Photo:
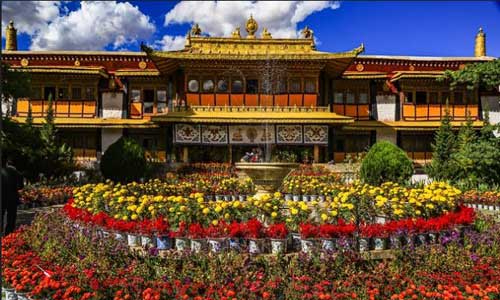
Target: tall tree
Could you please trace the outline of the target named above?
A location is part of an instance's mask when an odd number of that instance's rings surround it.
[[[464,69],[453,71],[449,70],[445,71],[444,75],[438,79],[441,80],[448,80],[452,89],[459,85],[466,85],[468,89],[472,90],[474,89],[483,88],[489,90],[500,88],[500,58],[492,61],[475,63],[466,65]]]

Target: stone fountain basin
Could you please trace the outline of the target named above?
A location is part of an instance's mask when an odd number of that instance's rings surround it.
[[[294,169],[298,168],[299,164],[298,163],[264,162],[238,162],[240,163],[235,163],[235,167],[239,170],[243,171],[246,175],[250,177],[256,186],[259,193],[270,193],[278,190],[282,183],[284,178]]]

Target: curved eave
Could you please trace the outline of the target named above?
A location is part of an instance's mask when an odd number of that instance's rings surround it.
[[[252,124],[339,124],[347,124],[353,122],[352,118],[339,115],[327,112],[288,112],[284,113],[272,112],[219,112],[215,113],[211,112],[174,112],[152,117],[152,122],[169,123],[207,123]]]
[[[11,66],[10,69],[15,71],[35,73],[41,73],[70,74],[94,75],[101,76],[107,79],[109,76],[103,68],[79,67],[51,67],[37,66],[29,67],[31,66],[23,67],[19,67]]]
[[[441,77],[444,73],[444,71],[400,71],[396,73],[391,77],[390,81],[393,82],[402,79],[409,79],[430,78],[437,78]]]
[[[153,123],[149,120],[143,119],[120,119],[98,118],[65,118],[56,117],[54,120],[54,124],[59,128],[155,128],[159,127],[158,124]],[[45,122],[45,118],[34,118],[32,123],[36,126],[42,126]],[[12,119],[17,122],[22,123],[26,122],[26,117],[13,117]]]

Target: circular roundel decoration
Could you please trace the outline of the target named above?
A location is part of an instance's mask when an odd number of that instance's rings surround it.
[[[415,70],[415,66],[414,65],[410,65],[409,68],[410,71],[414,71]]]
[[[20,63],[21,65],[21,66],[25,67],[29,65],[29,63],[28,59],[24,58],[23,58]]]
[[[356,70],[360,72],[362,72],[364,69],[364,65],[360,63],[359,62],[356,66]]]
[[[140,61],[139,64],[139,68],[141,69],[145,69],[147,67],[147,63],[144,61]]]
[[[74,65],[76,66],[80,66],[80,64],[81,64],[79,60],[75,60]]]
[[[460,70],[464,69],[466,65],[464,64],[460,64],[458,68]]]

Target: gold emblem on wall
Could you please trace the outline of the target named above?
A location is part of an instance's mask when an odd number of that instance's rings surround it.
[[[139,68],[141,69],[145,69],[147,67],[147,63],[144,61],[140,61],[139,64]]]
[[[75,60],[74,63],[74,65],[78,67],[79,65],[80,67],[80,63],[81,64],[79,60]]]
[[[21,65],[21,66],[25,67],[29,65],[29,63],[28,59],[24,58],[23,58],[20,63]]]
[[[356,65],[356,70],[360,72],[362,72],[364,69],[364,65],[360,63]]]
[[[415,70],[415,66],[414,65],[410,65],[409,68],[410,71],[414,71]]]
[[[458,68],[460,70],[464,69],[466,65],[464,64],[460,64]]]

